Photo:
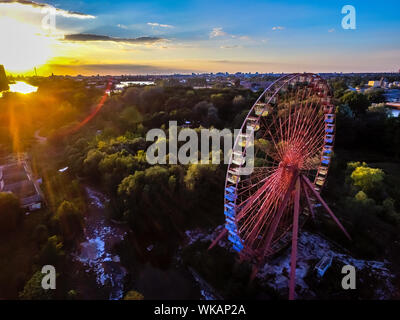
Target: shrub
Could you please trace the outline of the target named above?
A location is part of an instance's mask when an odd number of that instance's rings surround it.
[[[144,298],[144,296],[140,293],[136,291],[132,291],[134,290],[130,291],[125,295],[124,300],[143,300]]]

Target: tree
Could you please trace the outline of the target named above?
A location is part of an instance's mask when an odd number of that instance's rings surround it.
[[[385,102],[384,90],[382,89],[375,89],[370,91],[365,95],[370,103],[380,103]]]
[[[98,167],[100,162],[104,159],[105,155],[106,154],[96,149],[90,149],[88,153],[85,160],[83,161],[84,169],[85,174],[91,177],[95,178],[99,176],[99,172]]]
[[[142,189],[144,185],[145,181],[145,175],[144,171],[137,171],[132,175],[130,175],[124,178],[118,187],[118,194],[121,196],[126,196],[128,197],[134,193],[140,192]]]
[[[8,231],[12,231],[16,229],[19,220],[21,216],[22,212],[18,198],[14,194],[10,193],[0,193],[0,230],[5,232]]]
[[[138,161],[133,155],[129,154],[125,149],[120,152],[114,153],[110,155],[105,156],[99,164],[99,169],[103,176],[104,183],[110,190],[114,190],[125,176],[140,168]]]
[[[218,115],[220,119],[227,120],[233,117],[232,110],[232,101],[230,95],[222,93],[217,93],[219,94],[212,94],[210,98],[212,103],[218,110]]]
[[[245,107],[247,103],[246,104],[246,100],[242,95],[238,95],[236,96],[235,96],[232,102],[234,107],[238,110],[239,110]]]
[[[0,92],[3,91],[5,91],[9,89],[8,81],[6,75],[5,70],[3,65],[0,65]]]
[[[65,241],[71,241],[75,240],[79,237],[83,230],[83,219],[81,214],[77,207],[72,203],[68,201],[63,201],[57,210],[56,214],[54,218],[63,237]]]
[[[67,299],[70,300],[76,300],[78,296],[78,294],[76,290],[71,289],[71,290],[68,291],[67,295]]]
[[[345,92],[348,88],[346,82],[342,79],[339,80],[335,80],[331,81],[331,85],[334,91],[334,97],[336,98],[340,98]]]
[[[346,118],[351,118],[353,117],[353,113],[350,107],[346,104],[343,104],[337,107],[338,114]]]
[[[355,169],[350,176],[353,181],[353,185],[360,187],[362,191],[366,192],[371,191],[380,186],[384,178],[384,173],[380,168],[375,169],[370,167],[360,166]]]
[[[204,121],[206,118],[208,114],[208,110],[212,107],[213,107],[213,104],[209,102],[205,101],[200,101],[202,102],[198,102],[194,107],[193,110],[196,116],[196,120],[199,120]]]
[[[352,91],[344,94],[341,99],[341,103],[348,104],[352,111],[357,115],[364,114],[366,111],[370,103],[369,102],[367,98],[364,94]]]
[[[34,230],[33,237],[34,239],[37,243],[39,245],[43,244],[48,238],[48,230],[46,226],[42,224],[40,224],[36,226]]]
[[[19,298],[23,300],[48,300],[52,299],[54,290],[44,290],[41,283],[44,276],[40,271],[35,272],[29,281],[25,284],[23,291],[19,294]]]
[[[208,194],[208,192],[213,185],[215,185],[219,175],[216,175],[218,167],[215,165],[211,165],[191,164],[188,169],[184,181],[187,189],[191,191],[197,191],[205,193],[203,194]],[[202,195],[198,194],[199,198]]]
[[[136,107],[132,106],[126,108],[121,112],[120,117],[122,127],[128,130],[138,123],[142,122],[142,117]]]
[[[138,105],[140,101],[140,97],[141,89],[136,87],[131,87],[126,89],[123,95],[123,99],[125,102],[125,103],[133,105]]]
[[[39,263],[42,265],[52,265],[57,266],[57,265],[61,260],[62,262],[62,258],[65,254],[62,248],[63,248],[63,244],[60,240],[56,235],[55,235],[48,238],[46,243],[43,247],[40,253],[39,259]]]
[[[399,224],[400,222],[400,213],[399,215],[396,211],[395,204],[395,200],[391,198],[386,198],[382,203],[386,217],[392,222]]]
[[[247,116],[250,110],[246,110],[248,109],[244,110],[239,113],[237,113],[232,122],[232,124],[231,128],[240,128]]]
[[[168,185],[169,173],[167,168],[160,166],[153,166],[145,170],[145,180],[147,185],[151,186],[151,190],[154,191],[159,190]]]
[[[268,140],[261,138],[257,139],[256,139],[255,143],[255,147],[258,148],[264,152],[266,155],[271,148],[271,144]]]
[[[390,114],[390,109],[386,107],[385,103],[375,103],[369,107],[368,108],[368,113],[380,114],[386,117]]]
[[[165,101],[164,100],[165,98],[164,93],[164,89],[160,87],[152,87],[148,86],[141,91],[140,98],[140,104],[138,105],[139,109],[142,113],[154,113],[162,110]]]
[[[368,197],[365,192],[361,191],[360,191],[355,195],[355,199],[358,201],[361,201],[362,202],[368,199]]]

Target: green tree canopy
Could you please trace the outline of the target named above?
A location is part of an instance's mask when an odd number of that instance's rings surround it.
[[[67,241],[71,241],[77,238],[82,233],[83,229],[83,218],[78,208],[71,202],[67,201],[63,201],[58,208],[56,214],[54,218],[63,237]]]
[[[41,250],[39,259],[39,263],[42,265],[48,265],[46,264],[57,266],[57,265],[61,260],[65,253],[64,254],[63,248],[63,244],[60,240],[58,236],[55,235],[48,238],[46,243]]]
[[[54,290],[44,290],[41,283],[44,276],[40,271],[37,271],[25,285],[23,290],[19,295],[20,299],[25,300],[48,300],[52,299]]]
[[[366,96],[369,102],[372,103],[381,103],[385,101],[384,90],[382,89],[375,89],[366,93]]]
[[[357,115],[359,115],[365,113],[370,103],[367,98],[364,94],[352,91],[344,94],[341,99],[341,103],[348,104],[352,111]]]
[[[366,192],[371,191],[379,186],[382,182],[384,178],[384,173],[381,169],[377,168],[372,168],[363,166],[359,166],[352,172],[351,177],[354,185],[360,187],[362,191]]]

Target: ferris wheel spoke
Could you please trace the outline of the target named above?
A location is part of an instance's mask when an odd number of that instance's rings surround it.
[[[275,177],[269,177],[257,191],[250,197],[241,203],[237,204],[237,207],[242,208],[240,207],[245,206],[243,207],[238,215],[238,220],[240,220],[241,216],[245,214],[251,207],[251,206],[255,204],[259,197],[261,197],[264,192],[268,191],[268,189],[272,187],[276,182],[277,181]]]

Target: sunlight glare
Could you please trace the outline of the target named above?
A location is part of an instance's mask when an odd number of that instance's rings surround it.
[[[33,86],[26,83],[22,81],[18,81],[14,84],[10,84],[9,86],[10,88],[10,92],[15,92],[19,93],[26,94],[32,93],[37,91],[38,87]]]
[[[25,23],[9,17],[0,16],[0,37],[2,44],[0,52],[0,60],[2,65],[3,63],[7,71],[14,72],[24,72],[32,70],[35,67],[45,64],[48,59],[52,57],[52,51],[51,46],[52,42],[52,38],[43,34],[43,30],[39,27],[34,25]]]

